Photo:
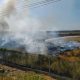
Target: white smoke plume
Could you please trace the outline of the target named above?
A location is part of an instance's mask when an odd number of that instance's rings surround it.
[[[43,54],[46,50],[46,46],[44,41],[43,41],[47,36],[46,32],[40,32],[40,28],[43,27],[43,23],[42,25],[41,22],[37,19],[33,17],[28,14],[29,11],[27,6],[28,2],[28,0],[5,0],[7,1],[3,4],[4,5],[0,7],[0,31],[6,31],[9,33],[3,38],[4,42],[0,45],[2,46],[6,45],[8,43],[12,40],[15,40],[18,44],[26,46],[25,47],[27,52],[33,53],[38,52]]]

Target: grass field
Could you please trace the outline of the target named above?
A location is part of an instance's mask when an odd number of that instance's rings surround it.
[[[63,37],[64,40],[69,41],[76,41],[80,42],[80,36],[70,36],[68,37]]]
[[[57,80],[43,74],[39,74],[32,71],[26,71],[28,72],[23,71],[13,68],[2,65],[0,65],[0,80]]]
[[[76,49],[69,51],[64,51],[63,53],[59,53],[61,54],[57,57],[50,56],[50,57],[49,59],[49,55],[41,55],[29,54],[25,54],[25,56],[20,53],[18,53],[14,51],[12,52],[15,54],[11,54],[11,55],[7,57],[7,55],[5,59],[9,60],[13,62],[17,62],[16,63],[25,65],[28,64],[34,66],[42,67],[45,68],[49,68],[56,72],[60,74],[64,74],[71,77],[72,79],[73,80],[80,80],[80,49]],[[57,80],[43,74],[36,73],[32,71],[27,71],[27,72],[16,69],[13,69],[13,68],[2,65],[0,65],[0,80]],[[80,42],[80,36],[73,36],[75,37],[69,36],[71,37],[62,37],[64,40],[69,41],[75,41]],[[1,51],[4,51],[5,55],[6,54],[8,53],[4,50]],[[49,66],[49,62],[50,60],[50,64]]]
[[[64,60],[72,62],[79,61],[80,61],[80,49],[75,49],[71,51],[67,51],[63,53],[61,54],[63,55],[59,55],[60,58]],[[66,41],[75,41],[80,42],[80,36],[70,36],[68,37],[64,37],[62,38]]]
[[[80,62],[80,49],[76,49],[69,51],[65,51],[64,53],[60,53],[62,54],[58,56],[63,60],[71,62]]]

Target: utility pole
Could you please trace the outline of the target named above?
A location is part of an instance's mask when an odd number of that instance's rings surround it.
[[[51,57],[50,56],[52,55],[48,55],[49,63],[49,75],[51,72],[51,67],[50,69],[51,65]]]

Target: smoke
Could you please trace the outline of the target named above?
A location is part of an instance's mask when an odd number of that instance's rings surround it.
[[[15,41],[17,45],[23,46],[25,47],[27,52],[32,53],[43,53],[41,54],[45,53],[46,49],[46,45],[44,39],[46,39],[47,35],[45,31],[40,31],[40,28],[43,27],[43,26],[39,20],[33,17],[28,14],[29,11],[27,6],[25,6],[29,3],[28,2],[27,0],[9,0],[2,6],[4,7],[0,7],[0,17],[1,15],[0,22],[0,31],[3,32],[7,31],[7,34],[6,32],[2,39],[3,42],[1,43],[1,47],[5,46],[9,46],[9,48],[14,47],[14,48],[16,47],[15,44],[10,43],[13,41]],[[8,45],[10,44],[11,46]]]

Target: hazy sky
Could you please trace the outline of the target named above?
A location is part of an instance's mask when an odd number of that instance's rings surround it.
[[[46,6],[36,8],[32,8],[31,11],[31,15],[33,15],[33,16],[38,18],[42,20],[41,21],[47,25],[48,25],[48,29],[52,30],[53,29],[54,31],[54,27],[55,27],[60,30],[74,30],[72,29],[80,30],[80,0],[61,0],[61,1],[54,3],[49,4]]]
[[[47,6],[43,6],[35,8],[30,8],[30,16],[31,14],[34,18],[38,18],[41,22],[41,23],[45,25],[43,25],[44,28],[43,29],[53,30],[57,29],[58,30],[71,30],[75,29],[73,30],[77,29],[75,30],[80,30],[80,0],[61,0],[61,1],[49,4]],[[0,0],[0,4],[1,3],[5,0]],[[32,0],[35,1],[37,0]]]

